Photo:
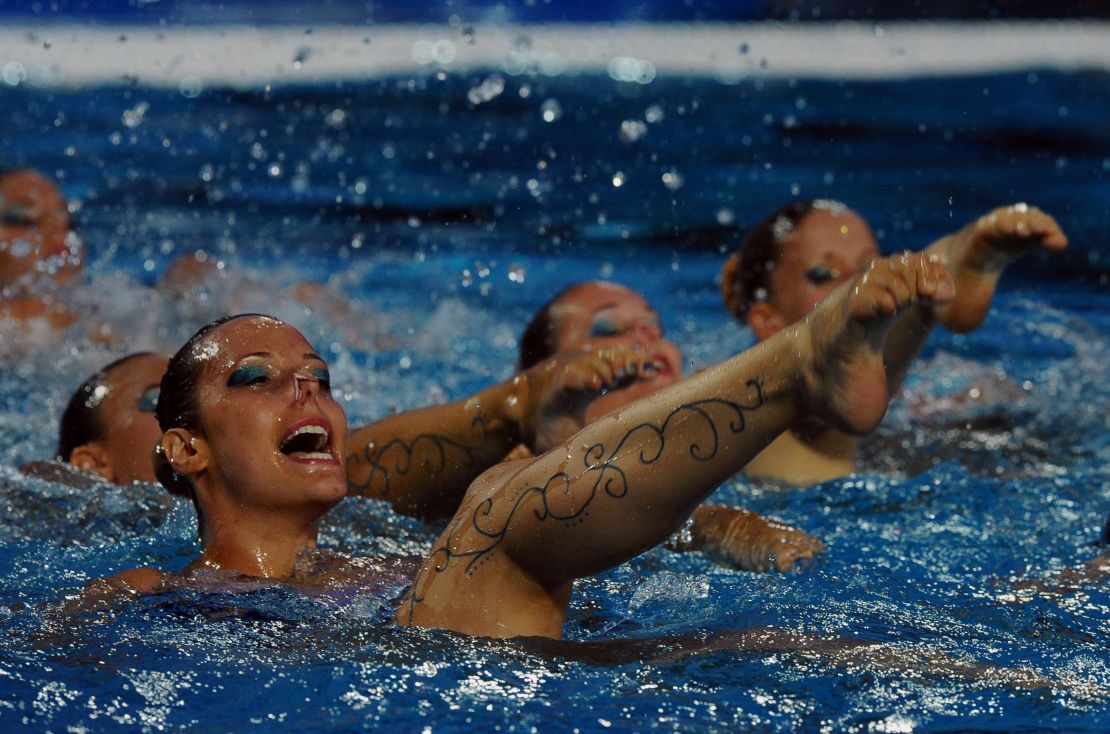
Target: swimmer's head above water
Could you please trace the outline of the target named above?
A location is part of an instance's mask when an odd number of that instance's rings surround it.
[[[827,200],[809,200],[790,203],[775,211],[752,229],[740,249],[729,257],[722,270],[721,290],[726,306],[738,321],[749,326],[759,340],[763,340],[785,327],[803,318],[837,285],[854,277],[879,255],[878,244],[869,226],[858,214],[839,202]]]
[[[539,309],[523,333],[520,342],[520,368],[526,369],[551,356],[614,347],[632,346],[650,352],[652,356],[652,370],[621,390],[614,390],[594,401],[587,412],[586,420],[592,420],[632,400],[674,383],[681,378],[682,360],[678,347],[664,337],[659,315],[639,293],[618,284],[602,281],[590,281],[573,285],[560,292]]]
[[[156,482],[148,448],[156,444],[161,435],[154,413],[160,381],[167,362],[163,356],[151,353],[135,353],[111,363],[87,379],[70,398],[61,420],[56,458],[84,470],[92,472],[113,483],[126,484],[136,481]]]
[[[30,169],[17,169],[0,172],[0,288],[25,285],[44,277],[60,283],[66,282],[83,266],[83,245],[72,228],[66,201],[54,183],[42,174]]]
[[[163,434],[155,455],[157,478],[172,492],[193,499],[200,517],[202,539],[211,526],[250,518],[307,516],[318,517],[346,495],[347,485],[344,464],[347,424],[343,410],[331,395],[327,366],[297,330],[272,317],[252,314],[221,319],[202,328],[170,360],[162,381],[156,413]]]

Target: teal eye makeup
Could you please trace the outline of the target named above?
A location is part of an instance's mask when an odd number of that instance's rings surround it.
[[[602,337],[617,336],[621,334],[622,330],[616,322],[607,317],[599,317],[591,323],[589,334],[590,337]]]
[[[35,223],[35,219],[30,208],[20,205],[12,205],[0,211],[0,221],[9,226],[27,226]]]
[[[155,413],[157,402],[160,392],[160,386],[155,385],[146,389],[140,396],[137,407],[139,412],[148,413]]]
[[[814,285],[821,285],[834,279],[839,274],[825,265],[819,265],[812,268],[805,273],[805,279]]]
[[[269,377],[269,372],[265,367],[258,365],[248,364],[241,366],[233,372],[228,379],[227,385],[232,388],[262,384],[268,381]]]
[[[316,368],[311,371],[311,373],[318,381],[321,388],[325,390],[330,389],[331,383],[330,372],[324,368]]]

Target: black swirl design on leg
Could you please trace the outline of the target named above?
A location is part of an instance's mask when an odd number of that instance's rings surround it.
[[[704,422],[707,431],[706,440],[694,440],[687,449],[689,456],[697,462],[712,461],[720,451],[722,431],[737,436],[747,427],[747,413],[757,410],[765,404],[765,397],[760,380],[749,380],[745,385],[755,394],[748,404],[717,398],[710,398],[680,405],[670,412],[659,425],[645,422],[630,428],[610,451],[601,442],[590,446],[583,454],[585,469],[596,477],[574,508],[561,512],[551,505],[550,496],[552,490],[561,490],[564,499],[571,488],[571,476],[564,472],[555,473],[541,486],[528,486],[518,493],[500,522],[489,525],[494,510],[494,498],[486,498],[470,515],[457,517],[444,535],[446,542],[432,551],[435,564],[425,563],[415,578],[407,600],[409,623],[413,622],[415,606],[423,600],[418,588],[429,572],[442,573],[454,561],[466,561],[465,574],[469,577],[491,556],[503,541],[514,518],[533,499],[531,510],[538,520],[553,520],[574,524],[583,520],[599,491],[615,499],[625,498],[631,491],[625,470],[620,466],[622,452],[634,436],[646,436],[648,441],[632,454],[644,465],[650,465],[661,459],[667,442],[666,431],[681,417],[691,416]],[[464,527],[486,541],[469,550],[452,550],[452,541]],[[729,417],[722,425],[712,412],[723,412]]]

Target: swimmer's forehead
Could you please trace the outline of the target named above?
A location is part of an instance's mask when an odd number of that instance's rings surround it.
[[[221,370],[229,368],[248,357],[260,357],[294,353],[300,357],[324,362],[298,330],[276,318],[251,316],[233,319],[217,327],[193,347],[189,357],[203,364],[205,369]]]
[[[65,201],[60,191],[50,180],[34,171],[16,171],[0,177],[0,204],[9,203],[40,205],[44,208],[51,208],[66,209]]]
[[[618,284],[602,281],[593,281],[576,287],[563,296],[554,306],[553,310],[557,316],[565,312],[582,311],[593,313],[629,305],[643,308],[655,314],[654,308],[636,291]]]
[[[156,354],[140,354],[119,363],[91,380],[87,388],[88,394],[85,402],[88,408],[96,408],[111,395],[121,392],[130,387],[138,387],[145,388],[159,384],[168,362],[166,357]]]
[[[816,209],[791,229],[789,236],[779,242],[781,256],[814,257],[822,258],[843,256],[854,260],[856,256],[868,259],[878,255],[878,244],[867,222],[857,213],[850,209],[843,208],[835,210]]]
[[[140,384],[146,386],[159,383],[165,371],[168,361],[166,357],[156,354],[147,354],[134,357],[115,366],[105,374],[103,381],[111,390],[130,384]]]
[[[835,217],[850,215],[858,217],[849,207],[841,202],[829,199],[818,199],[811,202],[812,210],[795,222],[788,216],[784,214],[776,218],[771,227],[772,233],[776,242],[784,242],[790,239],[794,232],[815,214],[823,212]]]

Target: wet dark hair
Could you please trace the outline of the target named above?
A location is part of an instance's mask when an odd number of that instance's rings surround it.
[[[722,297],[727,308],[739,321],[744,322],[752,305],[765,299],[769,291],[770,274],[780,258],[779,245],[783,237],[782,232],[793,230],[817,208],[817,199],[791,202],[773,212],[755,226],[748,234],[740,248],[731,254],[722,268],[720,288]]]
[[[162,379],[155,414],[162,432],[175,428],[184,428],[195,431],[200,430],[200,415],[197,400],[197,391],[206,362],[197,358],[196,351],[199,345],[218,327],[228,322],[242,318],[274,318],[263,314],[249,313],[222,317],[203,326],[187,340],[183,346],[170,358]],[[174,471],[165,456],[159,443],[155,448],[154,464],[156,477],[163,486],[172,493],[195,501],[195,496],[189,480]]]
[[[154,356],[153,352],[139,352],[127,355],[110,363],[86,379],[71,396],[60,420],[58,445],[55,456],[59,460],[68,462],[74,450],[81,446],[101,440],[105,437],[106,430],[100,414],[100,408],[104,396],[100,390],[107,387],[107,381],[112,371],[133,359],[145,356]]]
[[[519,370],[525,370],[554,355],[557,350],[555,342],[557,326],[552,317],[553,309],[568,295],[591,281],[572,284],[560,291],[543,305],[534,315],[522,334],[520,340]]]

